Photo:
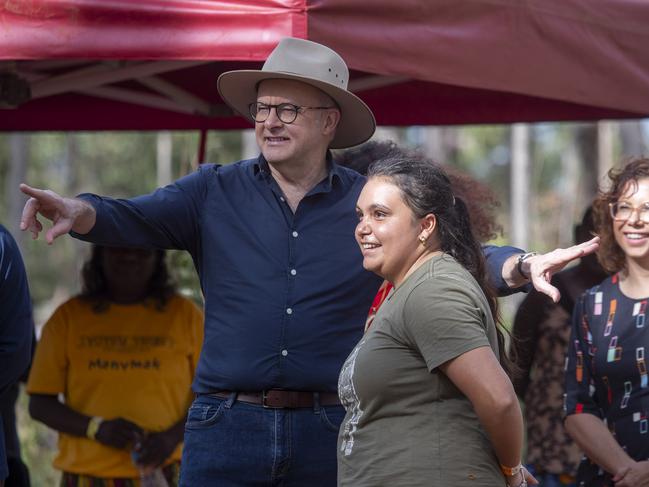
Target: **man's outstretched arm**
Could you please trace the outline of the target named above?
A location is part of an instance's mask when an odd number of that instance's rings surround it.
[[[552,276],[561,270],[573,260],[595,252],[599,246],[599,237],[595,237],[586,242],[563,249],[559,248],[547,253],[534,255],[529,257],[519,264],[520,255],[513,255],[507,258],[502,267],[502,278],[510,288],[516,288],[530,282],[536,290],[550,297],[555,303],[559,301],[560,294],[557,288],[551,284]]]
[[[216,165],[206,164],[195,171],[162,188],[157,189],[151,193],[127,199],[118,199],[85,193],[73,198],[63,197],[49,190],[35,189],[23,184],[19,188],[30,197],[25,206],[21,220],[21,229],[30,231],[35,239],[44,228],[43,221],[38,219],[41,215],[52,222],[52,227],[45,233],[47,242],[51,244],[57,237],[69,232],[72,236],[81,240],[103,245],[128,246],[143,248],[177,249],[188,250],[196,254],[200,245],[200,221],[208,188],[208,182],[220,168]]]

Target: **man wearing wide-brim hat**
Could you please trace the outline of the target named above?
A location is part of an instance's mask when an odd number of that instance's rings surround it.
[[[343,60],[330,48],[308,41],[290,38],[281,40],[260,71],[235,71],[222,74],[217,83],[222,98],[235,110],[253,122],[261,156],[225,166],[203,164],[197,171],[149,195],[122,201],[88,194],[72,199],[22,185],[23,191],[31,196],[25,207],[21,226],[37,236],[43,227],[36,218],[38,212],[55,223],[46,235],[48,242],[71,230],[74,237],[103,244],[182,249],[189,251],[198,270],[205,299],[205,339],[193,386],[196,397],[188,412],[181,475],[182,486],[333,486],[336,482],[336,439],[344,411],[336,394],[340,366],[362,334],[365,317],[381,279],[363,269],[362,258],[354,238],[356,201],[365,179],[357,173],[333,163],[329,148],[344,148],[364,142],[374,133],[375,119],[366,105],[347,89],[350,74]],[[517,249],[501,248],[489,255],[501,289],[527,281],[516,270]],[[530,262],[543,256],[528,258],[518,269],[530,273]]]

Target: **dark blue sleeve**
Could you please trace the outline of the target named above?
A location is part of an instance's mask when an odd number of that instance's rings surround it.
[[[524,250],[509,246],[505,246],[483,245],[482,249],[486,259],[488,272],[491,283],[495,288],[499,296],[507,296],[517,292],[528,292],[531,288],[530,283],[518,288],[510,288],[502,277],[502,269],[505,262],[510,256],[524,253]]]
[[[201,166],[197,171],[149,194],[129,199],[116,199],[89,194],[84,194],[77,196],[93,205],[97,213],[95,225],[91,231],[83,235],[71,231],[71,235],[82,240],[104,245],[131,246],[137,247],[187,250],[193,255],[198,255],[200,214],[207,190],[207,182],[210,171],[216,171],[217,167],[211,164]]]
[[[6,229],[0,225],[0,369],[0,395],[2,395],[11,384],[17,381],[29,365],[31,354],[33,327],[31,302],[24,264],[15,241]]]

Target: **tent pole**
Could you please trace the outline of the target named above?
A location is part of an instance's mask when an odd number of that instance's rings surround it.
[[[200,130],[199,144],[198,157],[198,163],[199,165],[203,163],[205,158],[206,145],[207,133],[207,129],[204,128]]]

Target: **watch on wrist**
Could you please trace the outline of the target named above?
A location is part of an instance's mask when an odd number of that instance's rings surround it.
[[[520,275],[527,280],[531,278],[527,275],[526,275],[524,271],[522,266],[525,261],[531,257],[538,255],[538,253],[536,252],[526,252],[528,253],[521,254],[518,256],[517,261],[517,270]]]

